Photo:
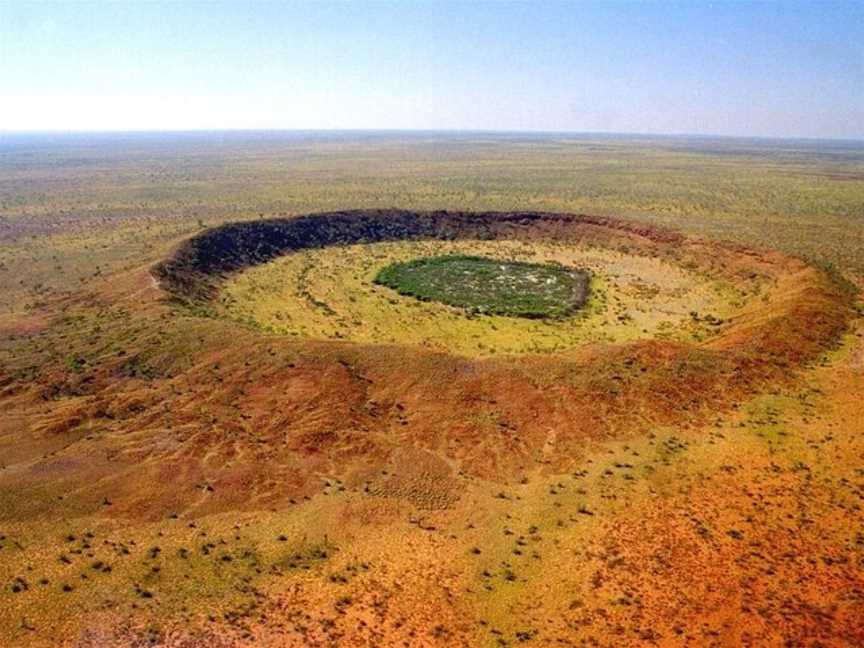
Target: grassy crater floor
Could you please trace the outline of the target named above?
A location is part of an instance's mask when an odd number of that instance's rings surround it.
[[[710,324],[726,318],[747,299],[727,282],[711,279],[659,259],[598,247],[537,242],[463,240],[459,241],[403,241],[330,247],[287,255],[236,274],[227,281],[213,307],[219,316],[248,324],[265,331],[298,339],[326,339],[378,344],[400,344],[426,347],[470,357],[508,354],[561,352],[589,343],[617,343],[647,338],[697,341],[709,338],[718,328]],[[435,258],[444,256],[499,257],[526,264],[556,264],[561,267],[586,269],[591,274],[591,288],[585,304],[567,317],[537,319],[491,314],[476,317],[459,308],[437,301],[423,301],[403,295],[373,280],[383,269],[419,258]]]
[[[447,255],[395,263],[382,269],[375,277],[375,283],[391,288],[400,294],[417,298],[423,301],[435,301],[462,308],[472,313],[534,318],[560,318],[570,314],[585,303],[588,294],[589,278],[586,272],[557,265],[536,264],[465,255]]]

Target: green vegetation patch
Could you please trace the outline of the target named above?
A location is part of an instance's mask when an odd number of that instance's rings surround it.
[[[374,279],[375,283],[395,290],[400,294],[426,301],[434,301],[465,309],[473,313],[532,318],[560,318],[568,316],[585,303],[588,295],[589,277],[586,271],[551,264],[547,265],[508,261],[475,256],[449,255],[416,259],[392,264],[379,271]]]

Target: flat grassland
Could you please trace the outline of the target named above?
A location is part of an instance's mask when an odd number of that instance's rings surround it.
[[[653,645],[862,645],[864,638],[864,316],[855,292],[864,286],[864,143],[475,133],[190,133],[170,135],[0,135],[0,645],[344,646]],[[710,272],[672,250],[663,258],[626,246],[515,240],[393,241],[304,250],[231,274],[206,310],[172,304],[150,270],[188,238],[220,224],[343,209],[386,208],[583,212],[735,243],[727,248],[743,265]],[[588,269],[592,284],[588,302],[570,318],[546,320],[471,315],[439,302],[420,302],[373,283],[376,272],[393,263],[443,255],[470,255]],[[772,309],[788,314],[733,365],[717,367],[738,340],[722,334],[730,320],[738,330],[763,330]],[[804,330],[784,326],[822,301],[837,305],[841,330],[815,316]],[[809,302],[796,286],[816,287]]]
[[[586,343],[621,342],[647,337],[688,340],[705,338],[734,305],[742,303],[746,297],[725,281],[703,277],[659,259],[632,255],[599,247],[507,241],[428,241],[367,244],[308,251],[282,257],[234,276],[222,290],[216,313],[266,331],[299,338],[344,340],[384,344],[411,344],[473,356],[531,352],[542,353],[565,351]],[[391,264],[442,255],[495,255],[528,263],[558,263],[563,266],[587,268],[591,273],[591,290],[586,304],[571,316],[563,319],[519,319],[497,314],[481,317],[466,317],[463,309],[431,301],[421,301],[400,295],[374,281],[379,272]]]

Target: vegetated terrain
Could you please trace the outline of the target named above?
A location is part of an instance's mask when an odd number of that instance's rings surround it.
[[[466,309],[471,313],[534,318],[560,318],[571,314],[587,301],[589,278],[582,270],[570,270],[557,266],[510,261],[484,257],[461,255],[448,255],[394,263],[379,270],[374,279],[375,283],[392,288],[398,293],[427,301],[431,300]]]
[[[742,296],[730,285],[717,278],[712,280],[655,257],[639,256],[595,246],[536,241],[529,243],[511,240],[489,241],[463,239],[389,242],[348,245],[297,252],[235,274],[226,281],[212,309],[216,315],[271,333],[302,338],[423,346],[471,357],[530,352],[537,353],[560,352],[589,343],[629,341],[643,337],[688,340],[705,339],[739,303]],[[558,263],[567,267],[583,267],[591,272],[591,289],[586,303],[569,318],[536,320],[503,316],[465,317],[465,310],[434,302],[403,298],[391,290],[373,283],[377,271],[391,263],[444,254],[493,255],[535,263]]]
[[[0,645],[368,646],[597,645],[860,645],[864,639],[864,420],[864,334],[859,296],[864,268],[864,148],[854,143],[501,135],[495,134],[221,134],[9,137],[0,145]],[[541,320],[473,314],[435,302],[422,302],[373,283],[376,272],[395,262],[446,255],[465,255],[588,269],[593,277],[589,301],[570,318]]]

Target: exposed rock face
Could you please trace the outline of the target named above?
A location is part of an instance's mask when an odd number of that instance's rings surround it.
[[[186,303],[208,301],[215,296],[219,282],[225,275],[266,262],[293,251],[337,245],[405,240],[436,239],[444,240],[465,239],[495,240],[540,238],[564,240],[586,237],[590,228],[600,228],[623,235],[634,235],[647,241],[670,244],[682,239],[679,235],[612,219],[583,215],[524,212],[460,212],[450,211],[418,212],[399,210],[357,210],[251,222],[233,223],[212,229],[190,239],[180,247],[172,258],[159,265],[154,271],[166,290],[175,298]]]

